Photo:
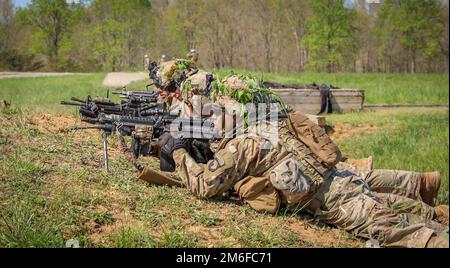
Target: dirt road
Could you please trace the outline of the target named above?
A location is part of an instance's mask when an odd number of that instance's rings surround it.
[[[78,75],[85,75],[85,73],[78,73],[58,72],[0,72],[0,79],[11,78],[17,78],[36,77],[56,76]]]
[[[134,82],[142,80],[148,79],[148,74],[147,74],[143,72],[134,73],[116,72],[111,72],[113,73],[108,73],[103,82],[103,86],[108,87],[122,87]]]
[[[103,82],[102,81],[103,86],[108,87],[122,87],[134,82],[143,80],[148,79],[148,74],[141,72],[130,73],[124,72],[112,72],[107,74]],[[80,75],[84,75],[88,73],[80,73],[58,72],[0,72],[0,79],[13,78],[43,77],[57,76]]]

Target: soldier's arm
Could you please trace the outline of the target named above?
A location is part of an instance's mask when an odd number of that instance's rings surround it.
[[[244,139],[240,141],[235,141],[228,143],[226,147],[216,152],[213,159],[206,164],[199,164],[189,155],[185,149],[179,149],[174,151],[173,156],[176,166],[177,171],[187,188],[196,196],[203,199],[209,198],[225,192],[232,187],[234,183],[248,173],[248,169],[254,165],[258,157],[259,147],[258,143],[251,139]]]

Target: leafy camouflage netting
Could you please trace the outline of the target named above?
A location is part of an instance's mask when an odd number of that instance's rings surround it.
[[[177,82],[179,83],[186,78],[185,77],[186,73],[197,69],[196,65],[194,62],[184,59],[178,59],[166,62],[162,64],[159,68],[157,75],[161,80],[163,86],[170,82]]]
[[[260,104],[264,103],[268,105],[272,103],[277,103],[280,110],[285,112],[290,110],[288,106],[284,102],[273,90],[264,86],[262,82],[250,74],[246,75],[239,75],[231,74],[222,79],[217,78],[212,84],[212,91],[211,96],[213,99],[217,96],[228,96],[240,103],[244,105],[248,103]]]

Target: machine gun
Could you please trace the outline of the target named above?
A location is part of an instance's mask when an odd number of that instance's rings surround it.
[[[61,104],[66,105],[76,106],[80,107],[79,112],[82,117],[95,119],[98,118],[99,114],[110,114],[126,116],[141,117],[146,117],[163,114],[166,111],[164,103],[158,103],[158,99],[159,91],[129,91],[123,90],[121,91],[115,91],[111,94],[120,95],[120,103],[113,103],[110,99],[101,97],[92,98],[88,96],[83,100],[76,98],[71,98],[71,102],[66,101],[62,101]],[[128,146],[123,136],[119,136],[120,143],[123,151],[128,151]],[[149,150],[148,146],[144,146],[147,150],[141,151],[145,154],[149,154],[148,150]]]
[[[158,99],[159,92],[157,91],[150,90],[146,91],[129,91],[124,90],[120,91],[114,91],[111,93],[117,95],[121,95],[120,97],[127,100],[127,102],[132,103],[146,104],[151,103],[155,103],[159,100]]]
[[[109,114],[122,114],[124,111],[124,105],[118,104],[113,102],[107,98],[100,97],[92,98],[90,96],[86,96],[88,97],[84,100],[73,97],[72,96],[71,101],[61,101],[62,106],[63,105],[76,106],[80,107],[78,112],[84,116],[93,118],[97,117],[98,113],[101,112]]]
[[[96,118],[82,116],[80,120],[92,125],[88,126],[75,126],[71,129],[97,129],[102,130],[104,158],[105,169],[109,171],[108,156],[108,136],[117,131],[122,136],[132,136],[132,149],[134,159],[137,159],[141,153],[141,144],[146,143],[151,147],[156,145],[151,142],[159,138],[165,131],[170,131],[171,134],[177,137],[190,138],[201,140],[209,140],[220,137],[219,131],[214,128],[214,123],[209,119],[180,118],[178,115],[173,115],[166,112],[162,112],[149,117],[136,117],[123,115],[99,113]]]
[[[121,100],[120,103],[113,103],[110,99],[101,97],[92,98],[89,96],[84,100],[72,97],[71,102],[65,101],[60,102],[63,105],[78,106],[80,107],[79,111],[82,116],[96,118],[99,113],[134,116],[145,116],[154,114],[155,109],[163,113],[165,107],[163,103],[158,103],[158,99],[159,91],[115,91],[111,94],[120,95]],[[153,110],[150,112],[145,112],[149,110]]]

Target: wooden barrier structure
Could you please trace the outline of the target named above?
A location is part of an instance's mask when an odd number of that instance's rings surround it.
[[[320,90],[314,89],[275,88],[272,90],[284,100],[289,106],[298,111],[309,114],[316,114],[320,112],[321,102]],[[354,111],[361,111],[364,107],[364,91],[359,89],[331,89],[330,91],[333,113],[344,113]]]

